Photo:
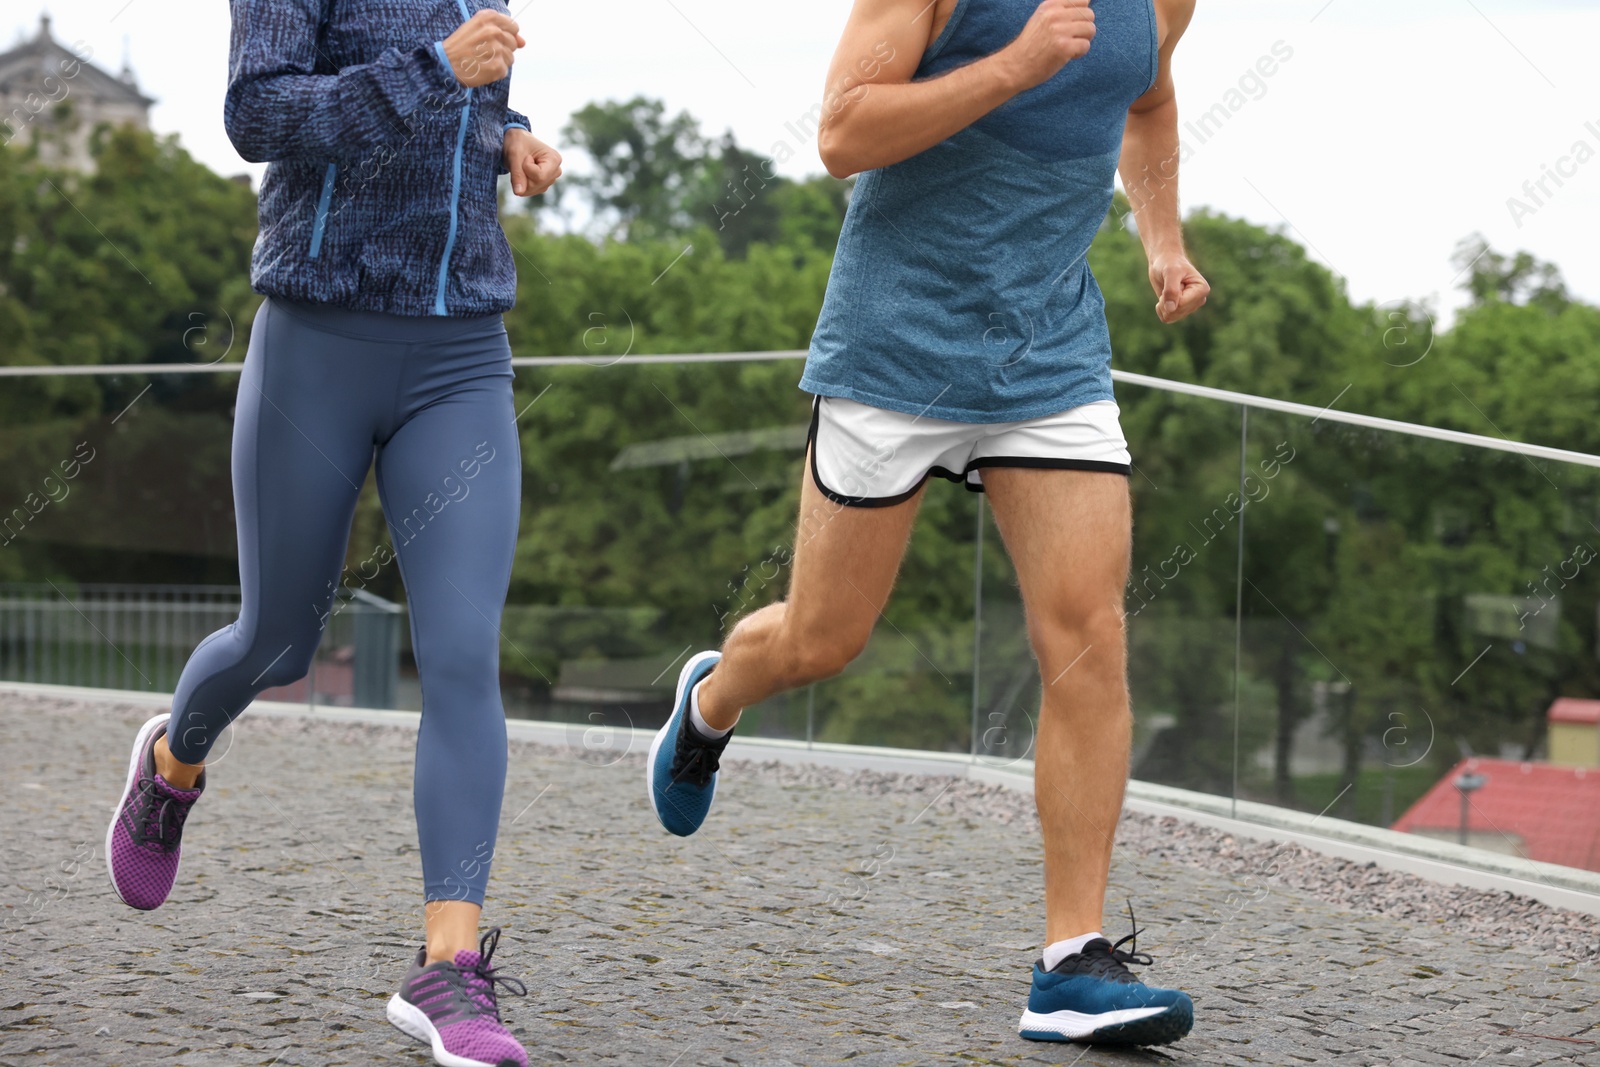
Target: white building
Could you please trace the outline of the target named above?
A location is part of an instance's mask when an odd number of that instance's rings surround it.
[[[148,112],[154,100],[140,92],[132,70],[125,62],[120,75],[113,75],[90,63],[92,52],[86,44],[65,45],[52,37],[50,16],[42,14],[37,36],[0,55],[0,140],[16,147],[36,146],[44,161],[85,171],[94,166],[88,148],[93,131],[102,124],[130,123],[141,129],[149,129]]]

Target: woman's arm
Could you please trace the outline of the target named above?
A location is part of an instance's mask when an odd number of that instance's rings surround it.
[[[513,154],[511,148],[515,136],[514,132],[519,130],[531,134],[531,122],[526,116],[507,107],[506,118],[502,126],[503,152],[501,161],[497,169],[497,174],[515,173],[511,161]],[[515,177],[512,182],[515,186]],[[517,195],[522,195],[519,191]]]
[[[225,128],[236,149],[248,161],[308,160],[317,162],[360,157],[381,146],[408,139],[417,125],[434,122],[461,99],[463,88],[487,83],[507,75],[512,52],[523,43],[514,22],[502,14],[482,10],[443,41],[421,43],[410,49],[390,48],[370,63],[349,66],[334,74],[317,74],[317,34],[323,10],[322,0],[233,0],[229,82],[224,111]]]
[[[525,125],[513,125],[508,121],[505,129],[503,145],[503,173],[510,173],[513,193],[518,196],[530,197],[545,193],[561,175],[562,156],[557,150],[532,135]]]
[[[933,79],[911,81],[929,44],[933,5],[925,0],[856,0],[831,66],[818,137],[820,157],[830,173],[839,178],[906,160],[959,132],[1010,98],[1049,79],[1069,61],[1087,53],[1094,34],[1094,16],[1088,0],[1042,0],[1017,39],[996,53]]]

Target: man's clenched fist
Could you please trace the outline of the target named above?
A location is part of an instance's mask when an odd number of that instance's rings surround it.
[[[525,45],[516,22],[506,15],[486,8],[476,13],[443,41],[443,47],[457,80],[466,87],[477,87],[497,81],[509,75],[514,58],[514,52]]]
[[[1002,50],[1024,90],[1040,84],[1056,74],[1065,64],[1086,54],[1095,35],[1095,17],[1089,0],[1043,0],[1016,39]]]
[[[1211,287],[1185,254],[1152,257],[1149,267],[1149,280],[1158,297],[1156,311],[1161,322],[1171,324],[1185,318],[1206,304]]]

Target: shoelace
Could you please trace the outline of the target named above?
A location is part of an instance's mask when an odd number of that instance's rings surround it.
[[[719,758],[728,736],[709,744],[692,730],[690,723],[686,722],[680,728],[670,776],[672,783],[687,781],[694,786],[704,788],[719,769]]]
[[[527,994],[526,986],[520,980],[499,974],[492,965],[491,960],[500,938],[502,928],[494,927],[480,939],[479,962],[473,967],[461,971],[470,998],[482,1011],[492,1014],[498,1023],[500,1018],[495,990],[497,984],[513,995],[523,996]]]
[[[187,813],[187,805],[178,803],[175,799],[161,794],[150,784],[141,791],[139,805],[134,814],[134,822],[137,829],[135,843],[139,845],[154,845],[159,852],[171,852],[178,844],[178,835]]]
[[[1078,972],[1130,984],[1140,980],[1127,969],[1128,963],[1147,967],[1153,963],[1152,956],[1137,950],[1137,937],[1139,932],[1130,900],[1127,904],[1132,932],[1114,943],[1099,939],[1089,942],[1080,953],[1083,962]],[[1131,942],[1131,950],[1123,951],[1122,946]]]

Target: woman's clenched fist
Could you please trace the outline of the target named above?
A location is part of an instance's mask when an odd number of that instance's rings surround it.
[[[480,10],[444,40],[443,47],[457,80],[464,86],[475,87],[497,81],[509,75],[514,58],[514,52],[526,43],[520,34],[517,23],[507,15],[487,9]]]

